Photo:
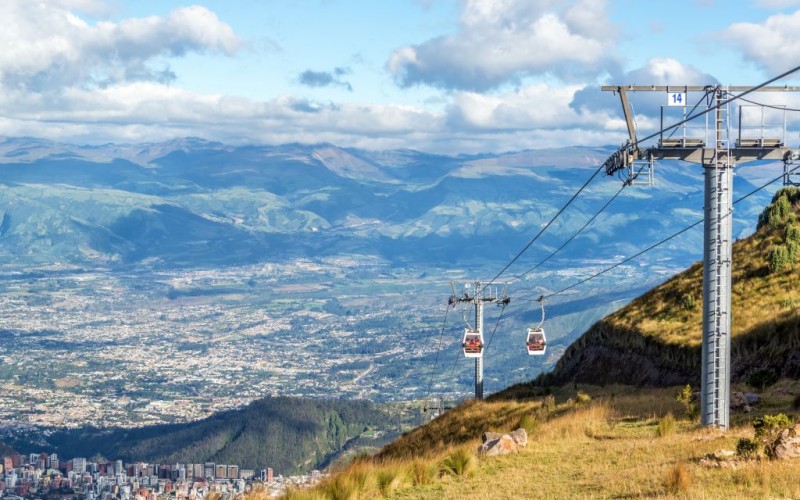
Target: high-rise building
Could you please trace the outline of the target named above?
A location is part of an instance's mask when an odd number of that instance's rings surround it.
[[[194,464],[193,467],[194,472],[193,473],[194,478],[203,478],[204,476],[203,464]]]
[[[229,465],[227,471],[227,478],[232,479],[238,479],[239,477],[239,469],[238,465]]]
[[[8,472],[14,468],[13,459],[10,457],[4,457],[3,459],[4,471]]]
[[[267,471],[267,481],[268,483],[272,483],[274,479],[273,476],[273,470],[272,468],[268,468]]]
[[[216,470],[216,464],[212,462],[206,462],[204,465],[204,477],[208,479],[214,479]]]
[[[72,466],[72,470],[77,474],[83,474],[86,470],[86,458],[74,458],[71,460]]]
[[[216,472],[215,477],[218,479],[223,479],[227,478],[227,465],[217,464],[216,467]]]

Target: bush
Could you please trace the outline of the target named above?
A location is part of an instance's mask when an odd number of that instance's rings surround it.
[[[332,500],[349,500],[356,497],[359,491],[355,483],[339,476],[337,479],[321,484],[321,489],[324,495]]]
[[[424,485],[432,483],[439,471],[435,463],[419,460],[412,462],[411,467],[410,474],[413,485],[416,486]]]
[[[468,474],[471,470],[474,464],[474,460],[472,455],[462,448],[463,449],[458,449],[442,461],[440,469],[443,474],[448,474],[456,476],[462,476]]]
[[[750,374],[746,379],[746,383],[758,390],[762,390],[774,384],[778,381],[778,375],[771,370],[765,369],[759,369]]]
[[[794,242],[795,243],[800,243],[800,224],[793,223],[786,226],[785,237],[785,241],[788,243]]]
[[[695,420],[698,416],[699,413],[697,408],[692,399],[692,390],[691,385],[686,385],[676,396],[676,401],[680,403],[684,408],[684,416],[690,420]]]
[[[681,301],[681,305],[684,310],[690,311],[695,309],[697,305],[697,300],[693,294],[684,294]]]
[[[576,395],[576,399],[575,402],[579,405],[583,405],[587,404],[592,401],[591,400],[591,396],[586,393],[582,391],[578,391]]]
[[[556,406],[555,397],[552,395],[547,395],[543,400],[542,407],[547,413],[551,413],[555,411]]]
[[[774,245],[769,249],[768,260],[768,264],[770,272],[773,273],[782,271],[786,269],[792,264],[788,247],[785,245]]]
[[[676,423],[675,419],[671,413],[667,413],[665,416],[660,419],[657,426],[656,433],[658,437],[664,437],[671,434],[675,433]]]
[[[665,480],[665,485],[668,493],[675,495],[687,492],[691,485],[691,475],[683,462],[677,462],[672,468],[668,470]]]
[[[737,456],[742,459],[749,460],[757,458],[759,455],[760,449],[760,445],[758,441],[751,439],[746,438],[742,438],[737,442],[736,452]]]
[[[528,414],[524,414],[520,419],[517,425],[517,428],[521,428],[525,430],[529,436],[533,435],[538,429],[539,423],[534,415]]]
[[[792,427],[794,423],[792,419],[783,413],[775,415],[766,415],[753,421],[753,426],[755,430],[755,439],[759,441],[763,447],[766,455],[771,459],[775,459],[775,449],[778,438],[783,431]]]
[[[800,249],[800,243],[793,241],[787,241],[786,245],[789,262],[790,265],[795,263],[798,259],[798,249]]]
[[[792,204],[798,201],[798,190],[789,188],[779,190],[774,196],[772,201],[759,216],[758,228],[766,226],[772,229],[776,229],[783,225],[792,213]]]
[[[393,467],[381,470],[377,474],[376,481],[379,490],[383,496],[387,496],[392,492],[402,486],[405,480],[405,475],[403,470],[397,467]]]

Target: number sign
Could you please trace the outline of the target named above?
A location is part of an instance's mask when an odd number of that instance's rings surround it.
[[[679,93],[669,92],[668,95],[668,101],[667,106],[686,106],[686,93]]]

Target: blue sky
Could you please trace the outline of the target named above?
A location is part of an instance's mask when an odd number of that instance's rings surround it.
[[[325,143],[374,149],[407,148],[446,153],[493,152],[564,145],[618,144],[625,136],[616,98],[596,91],[603,83],[670,84],[691,83],[756,84],[800,63],[800,0],[679,0],[664,2],[633,0],[293,0],[229,1],[126,0],[3,0],[0,12],[8,27],[0,37],[0,135],[31,136],[76,143],[149,142],[190,135],[234,144]],[[657,108],[642,96],[636,121],[643,127],[653,127]],[[798,106],[800,97],[764,95],[762,100]],[[781,83],[799,83],[799,77]]]

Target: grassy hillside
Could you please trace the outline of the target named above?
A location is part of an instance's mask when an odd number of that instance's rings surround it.
[[[698,263],[597,323],[566,351],[553,372],[539,381],[545,384],[560,384],[572,382],[615,383],[656,386],[699,382],[702,302],[702,264]],[[800,378],[800,366],[800,276],[800,227],[797,218],[800,207],[800,194],[797,189],[782,189],[761,215],[757,232],[749,238],[735,242],[733,250],[732,329],[732,375],[734,381],[743,381],[754,375],[767,373],[773,380],[781,377]]]
[[[796,479],[797,461],[733,460],[730,467],[707,467],[701,459],[720,450],[735,450],[739,439],[754,437],[750,419],[765,413],[785,412],[796,416],[792,394],[800,393],[800,382],[783,380],[750,415],[735,414],[733,429],[726,433],[701,429],[695,421],[681,417],[683,408],[674,398],[680,387],[643,389],[626,386],[589,386],[553,388],[552,396],[535,397],[531,391],[500,394],[488,402],[470,402],[403,436],[376,456],[355,461],[339,469],[315,489],[289,492],[288,498],[311,499],[342,499],[389,498],[408,499],[473,498],[477,499],[609,497],[744,498],[798,498],[800,486]],[[529,445],[508,456],[482,457],[476,453],[482,431],[509,431],[520,426],[528,428]]]

